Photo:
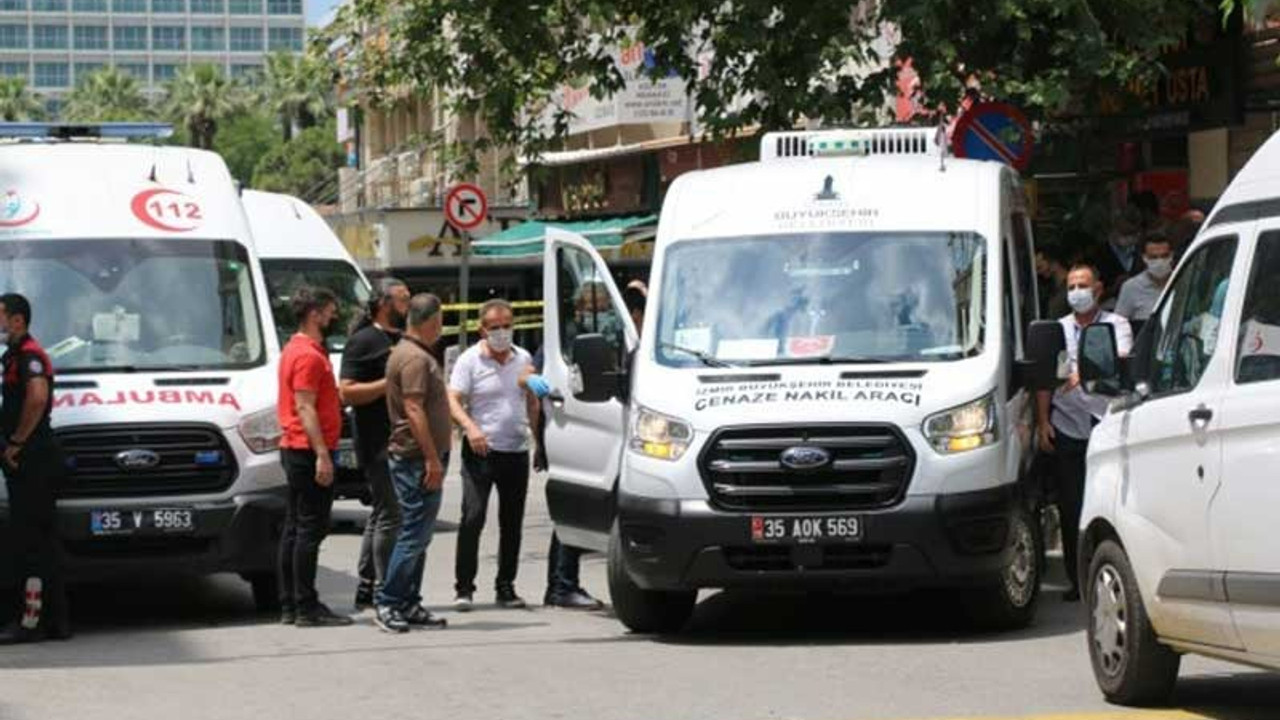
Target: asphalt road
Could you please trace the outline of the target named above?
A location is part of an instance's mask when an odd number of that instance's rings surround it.
[[[450,478],[442,525],[428,556],[428,602],[451,620],[449,630],[390,636],[378,632],[365,612],[351,628],[312,630],[280,626],[255,612],[247,586],[236,578],[123,578],[108,584],[78,587],[73,594],[78,635],[70,642],[0,649],[0,720],[271,718],[466,718],[608,720],[752,720],[774,718],[817,720],[951,719],[1122,720],[1133,718],[1280,719],[1280,676],[1190,657],[1185,663],[1175,710],[1140,713],[1107,707],[1095,688],[1085,656],[1082,608],[1062,603],[1051,581],[1036,626],[1018,634],[982,635],[965,626],[944,596],[875,599],[717,594],[705,596],[686,635],[662,639],[629,635],[607,612],[584,614],[539,608],[523,611],[498,611],[482,591],[477,612],[460,616],[448,608],[460,487]],[[350,609],[362,508],[344,503],[337,511],[338,527],[323,549],[321,583],[325,601],[336,609]],[[550,529],[539,485],[531,492],[519,589],[529,601],[540,600],[545,584],[545,555]],[[495,568],[496,527],[485,535],[479,585],[487,589]],[[606,597],[603,558],[584,559],[584,585]]]

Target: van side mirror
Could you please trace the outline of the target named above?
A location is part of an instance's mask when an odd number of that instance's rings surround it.
[[[1058,385],[1057,369],[1059,358],[1065,350],[1065,336],[1060,322],[1049,320],[1040,320],[1032,323],[1029,327],[1025,345],[1025,358],[1020,365],[1023,377],[1023,384],[1030,390],[1050,390]]]
[[[1081,334],[1079,352],[1079,370],[1081,382],[1093,392],[1103,395],[1118,396],[1122,390],[1122,372],[1121,363],[1118,353],[1114,326],[1107,323],[1096,323],[1084,328]]]
[[[618,396],[620,372],[617,352],[601,334],[585,334],[575,337],[573,344],[573,359],[579,382],[575,383],[574,396],[583,402],[596,403],[606,402]]]

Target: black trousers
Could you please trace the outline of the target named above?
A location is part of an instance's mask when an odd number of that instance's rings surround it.
[[[458,534],[455,573],[455,589],[460,594],[474,594],[478,561],[479,541],[486,522],[487,509],[492,489],[497,487],[499,506],[499,565],[495,588],[513,587],[516,578],[522,537],[522,530],[529,480],[530,464],[528,452],[507,453],[491,451],[484,457],[476,455],[464,440],[462,454],[463,503],[461,523]]]
[[[319,549],[329,530],[333,498],[333,487],[325,488],[315,483],[316,457],[314,452],[282,449],[280,453],[288,484],[288,500],[279,551],[279,575],[282,606],[304,614],[318,609],[319,601],[316,585]]]
[[[56,495],[65,478],[66,466],[61,451],[54,440],[33,440],[19,457],[19,467],[6,473],[18,584],[25,601],[25,589],[29,578],[39,578],[42,586],[39,628],[52,635],[64,636],[70,632],[70,626],[61,548],[56,529]],[[19,602],[17,619],[21,619],[26,602]]]
[[[1059,510],[1064,562],[1071,588],[1078,590],[1081,569],[1077,565],[1077,546],[1086,476],[1086,455],[1088,444],[1087,440],[1079,440],[1067,436],[1056,430],[1054,459],[1057,497],[1057,505]]]

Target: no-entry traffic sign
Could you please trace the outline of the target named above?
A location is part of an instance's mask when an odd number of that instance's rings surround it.
[[[486,195],[478,186],[464,182],[451,188],[446,197],[444,205],[444,211],[446,219],[451,225],[460,231],[470,231],[482,225],[486,221],[488,208]]]
[[[957,157],[1004,162],[1019,170],[1025,170],[1030,161],[1034,144],[1034,137],[1029,123],[1021,111],[1007,103],[986,102],[974,105],[958,120],[952,134],[952,150]]]

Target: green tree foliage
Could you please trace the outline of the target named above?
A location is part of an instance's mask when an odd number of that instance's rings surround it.
[[[335,139],[336,130],[332,122],[299,132],[290,142],[279,145],[262,157],[254,172],[252,185],[255,189],[291,194],[310,202],[321,202],[328,199],[336,185],[336,174],[344,159],[342,149]]]
[[[186,67],[168,84],[164,106],[165,113],[173,123],[183,126],[190,144],[201,149],[213,149],[219,125],[242,110],[246,104],[245,92],[241,86],[229,79],[216,66],[204,64]]]
[[[45,108],[41,98],[28,87],[25,78],[17,77],[0,77],[0,120],[11,122],[29,121],[42,119],[45,115]]]
[[[262,159],[282,145],[276,122],[272,115],[261,110],[249,110],[226,119],[219,125],[212,148],[224,158],[233,176],[246,184],[252,180],[255,168]]]
[[[97,71],[80,81],[69,95],[61,113],[62,118],[68,121],[89,123],[139,121],[148,119],[151,115],[150,105],[136,79],[114,67],[108,67]]]
[[[262,83],[258,89],[262,103],[278,116],[285,143],[291,139],[295,127],[302,130],[313,127],[329,118],[332,113],[331,99],[336,78],[331,65],[326,58],[305,54],[274,53],[268,57]]]

